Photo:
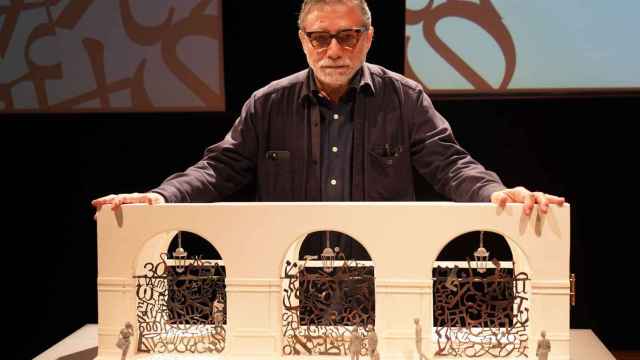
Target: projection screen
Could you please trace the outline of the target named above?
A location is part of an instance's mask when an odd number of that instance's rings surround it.
[[[168,0],[164,1],[98,0],[0,0],[0,111],[11,112],[136,111],[223,111],[225,106],[223,67],[221,0]]]
[[[504,94],[533,93],[562,93],[604,91],[640,91],[640,48],[637,37],[640,32],[638,17],[640,13],[640,1],[632,0],[603,1],[596,0],[406,0],[406,41],[405,74],[421,83],[434,94],[500,93]]]

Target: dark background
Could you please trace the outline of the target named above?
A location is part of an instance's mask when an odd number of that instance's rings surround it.
[[[6,328],[11,335],[5,346],[16,359],[32,358],[87,323],[97,323],[97,289],[96,232],[90,200],[111,193],[145,191],[198,160],[206,146],[221,140],[251,93],[271,81],[305,68],[306,62],[297,39],[296,22],[299,1],[223,1],[227,111],[223,113],[1,114],[0,131],[4,208],[2,219],[5,236],[2,243],[4,285],[2,292]],[[509,98],[468,98],[460,100],[433,99],[437,109],[449,120],[460,143],[485,166],[499,174],[507,186],[524,185],[530,189],[566,196],[572,207],[571,271],[577,274],[577,304],[572,310],[572,328],[592,328],[610,350],[639,350],[635,317],[635,241],[635,212],[624,205],[633,205],[638,195],[635,126],[640,98],[633,94],[584,95],[575,97]],[[403,1],[370,1],[376,35],[368,60],[403,73],[404,51],[404,5]],[[421,186],[422,200],[432,199],[425,184]]]

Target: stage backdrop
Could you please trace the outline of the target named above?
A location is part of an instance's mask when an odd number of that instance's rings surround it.
[[[104,0],[0,0],[0,111],[186,111],[223,111],[225,103],[224,91],[221,0],[174,0],[156,1]]]
[[[419,81],[434,93],[511,93],[640,90],[640,48],[638,44],[640,1],[632,0],[603,1],[599,0],[434,0],[406,0],[406,54],[405,71],[407,75]]]

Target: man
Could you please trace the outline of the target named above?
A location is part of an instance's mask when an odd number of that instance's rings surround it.
[[[428,360],[427,356],[423,353],[422,348],[422,329],[419,318],[414,318],[415,330],[415,340],[417,352],[418,352],[419,360]]]
[[[378,337],[372,324],[367,325],[367,343],[368,349],[367,349],[370,360],[380,360],[380,355],[377,349],[378,343]]]
[[[349,350],[350,360],[359,360],[362,347],[363,337],[359,332],[358,327],[354,327],[354,330],[351,331],[351,336],[349,346]]]
[[[116,346],[122,350],[121,356],[121,360],[126,360],[127,355],[131,342],[131,338],[134,334],[134,330],[133,326],[130,322],[126,322],[125,327],[120,330],[119,337]]]
[[[539,360],[547,360],[548,358],[548,354],[549,354],[551,350],[551,346],[550,342],[546,337],[546,331],[543,330],[541,333],[541,339],[539,339],[537,344],[536,351],[536,355],[538,359]]]
[[[435,110],[426,94],[418,84],[400,75],[365,61],[374,33],[369,10],[364,0],[304,0],[299,17],[299,37],[310,68],[275,82],[256,92],[245,104],[240,116],[224,140],[208,148],[202,160],[182,173],[174,174],[152,192],[104,196],[91,202],[97,209],[108,203],[114,210],[124,203],[204,202],[219,201],[256,178],[258,201],[414,201],[413,169],[426,178],[438,191],[454,201],[491,201],[501,206],[509,202],[524,203],[524,211],[528,216],[536,202],[544,213],[550,204],[562,205],[565,199],[518,187],[507,190],[495,174],[485,169],[458,145],[446,120]]]

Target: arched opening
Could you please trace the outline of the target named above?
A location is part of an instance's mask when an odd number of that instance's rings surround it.
[[[522,270],[523,266],[514,262],[514,255],[508,241],[500,234],[488,231],[473,231],[461,235],[450,241],[439,253],[433,266],[433,335],[437,344],[435,355],[474,357],[489,355],[493,357],[518,356],[527,356],[528,338],[530,279],[528,274]]]
[[[147,247],[158,250],[153,255],[157,260],[145,262],[142,273],[136,274],[137,319],[139,331],[138,352],[167,353],[219,353],[224,350],[226,338],[226,313],[227,304],[224,263],[217,249],[207,240],[196,234],[186,231],[179,231],[168,234],[170,240],[159,241],[163,244],[152,244]],[[149,253],[144,257],[149,260]]]
[[[348,355],[353,339],[359,340],[359,351],[362,356],[367,353],[368,343],[367,337],[375,336],[375,267],[368,252],[362,244],[350,236],[341,232],[325,230],[308,233],[289,253],[285,262],[283,278],[283,354],[288,355]]]

